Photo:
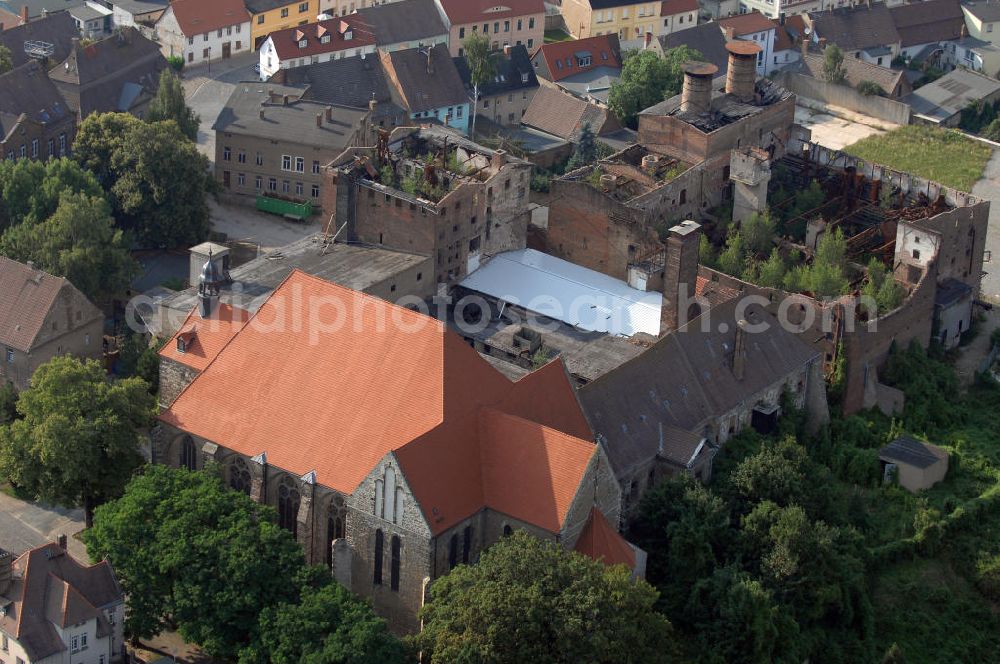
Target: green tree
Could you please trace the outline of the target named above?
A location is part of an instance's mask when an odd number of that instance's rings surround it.
[[[675,95],[681,91],[683,77],[682,64],[692,60],[702,60],[703,56],[697,51],[687,46],[680,46],[665,51],[662,57],[649,50],[631,51],[626,55],[619,80],[613,83],[609,93],[608,106],[621,122],[632,128],[637,127],[637,116],[640,111]]]
[[[699,263],[707,267],[714,268],[717,266],[717,257],[715,248],[706,235],[702,234],[699,241]]]
[[[160,76],[158,89],[156,95],[150,103],[145,116],[146,122],[156,122],[168,120],[174,120],[181,132],[192,141],[196,142],[200,121],[199,117],[186,105],[184,91],[180,80],[171,69],[164,69]]]
[[[94,560],[109,559],[130,601],[125,623],[132,637],[151,637],[173,622],[183,638],[202,646],[211,656],[230,659],[258,639],[258,617],[267,607],[296,602],[304,565],[302,549],[289,532],[277,525],[275,510],[225,486],[216,472],[197,472],[152,465],[129,483],[122,497],[97,508],[93,528],[84,535],[89,555]]]
[[[815,478],[811,475],[811,465],[805,448],[790,437],[777,442],[765,442],[758,452],[743,459],[737,466],[728,478],[731,491],[743,504],[751,506],[764,501],[771,501],[783,506],[801,503],[808,498],[808,488]]]
[[[757,282],[759,285],[771,288],[781,288],[783,284],[785,275],[787,268],[778,248],[775,247],[766,261],[761,264],[758,273]]]
[[[728,234],[725,247],[718,257],[718,265],[720,270],[728,274],[739,277],[743,274],[744,269],[746,265],[747,253],[742,234],[736,228],[732,228]]]
[[[5,45],[0,45],[0,74],[7,73],[13,69],[13,64],[12,55],[9,49]]]
[[[844,56],[842,50],[835,44],[829,44],[824,51],[823,76],[827,82],[835,84],[843,84],[846,79],[846,70],[844,66]]]
[[[589,122],[583,125],[574,153],[567,164],[566,171],[573,170],[581,166],[593,164],[597,159],[598,151],[595,136]]]
[[[884,91],[878,83],[870,80],[861,80],[856,87],[857,92],[865,96],[884,96]]]
[[[481,86],[493,79],[496,67],[489,39],[486,35],[474,32],[462,43],[473,89],[473,107],[470,120],[471,124],[469,136],[474,137],[480,90]]]
[[[16,390],[10,383],[0,388],[0,425],[6,425],[18,417],[17,406],[18,395]]]
[[[62,158],[45,162],[23,159],[15,161],[8,160],[0,161],[0,231],[16,226],[25,221],[39,222],[48,219],[56,210],[64,194],[84,194],[90,197],[103,197],[104,193],[94,176],[70,159]]]
[[[303,588],[299,603],[281,603],[266,608],[260,618],[260,636],[258,646],[244,650],[240,656],[240,664],[253,664],[269,662],[298,662],[314,664],[401,664],[414,660],[408,656],[402,642],[388,631],[385,621],[377,616],[369,605],[330,579],[329,571],[323,570],[327,581],[318,588],[307,586]]]
[[[54,213],[46,219],[38,222],[27,220],[7,230],[0,238],[0,252],[9,257],[23,262],[31,260],[41,269],[56,275],[65,277],[88,297],[95,301],[105,301],[124,292],[136,270],[126,239],[121,230],[116,229],[107,203],[102,196],[91,196],[81,193],[72,194],[64,192]]]
[[[776,222],[767,211],[763,213],[754,213],[741,224],[739,231],[743,238],[745,250],[751,255],[758,258],[768,255],[773,247],[776,230]]]
[[[566,551],[560,544],[542,541],[519,531],[490,547],[475,566],[459,566],[431,586],[431,601],[420,611],[425,628],[412,639],[432,664],[487,662],[498,664],[532,662],[598,664],[672,661],[671,652],[673,643],[669,621],[653,609],[658,593],[644,581],[634,581],[625,566],[607,567],[578,553]]]
[[[152,247],[171,247],[195,244],[208,236],[209,215],[206,197],[212,186],[208,161],[172,120],[148,124],[126,113],[90,114],[81,124],[74,146],[74,159],[96,175],[98,181],[108,194],[114,216],[125,229],[133,232],[141,245]]]
[[[71,507],[82,506],[85,512],[87,527],[92,526],[94,507],[121,494],[130,476],[142,463],[140,430],[151,424],[154,404],[143,381],[135,378],[109,383],[101,364],[94,360],[81,361],[68,356],[59,356],[38,368],[32,377],[32,386],[20,394],[16,408],[22,418],[0,428],[0,472],[14,484],[39,499]]]

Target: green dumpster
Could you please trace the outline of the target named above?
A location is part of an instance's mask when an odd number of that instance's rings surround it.
[[[306,219],[313,214],[313,207],[311,202],[307,201],[300,203],[259,195],[256,199],[256,208],[262,211],[283,216],[287,218],[301,221]]]

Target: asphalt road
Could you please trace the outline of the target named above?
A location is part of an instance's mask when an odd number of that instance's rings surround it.
[[[994,150],[985,170],[983,178],[973,186],[972,194],[991,201],[991,207],[986,242],[986,248],[990,255],[990,261],[984,264],[984,270],[987,274],[982,281],[981,292],[983,297],[995,303],[1000,304],[1000,150]]]
[[[84,516],[82,510],[69,510],[62,508],[44,506],[38,503],[22,501],[0,492],[0,548],[19,554],[27,550],[56,540],[61,533],[67,535],[69,552],[79,561],[88,561],[85,546],[72,536],[84,528]]]
[[[200,151],[214,162],[215,150],[215,140],[212,126],[238,82],[244,81],[259,82],[252,66],[260,60],[256,52],[213,63],[210,73],[205,65],[183,71],[184,86],[187,103],[200,118],[200,127],[198,137],[198,146]]]

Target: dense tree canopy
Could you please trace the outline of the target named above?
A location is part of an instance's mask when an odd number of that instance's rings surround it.
[[[662,57],[649,50],[631,51],[626,55],[619,80],[613,83],[609,94],[608,105],[622,123],[634,128],[637,123],[636,117],[639,112],[646,108],[678,94],[681,90],[683,79],[682,65],[686,62],[694,60],[702,60],[703,56],[697,51],[686,46],[680,46],[665,51]]]
[[[12,68],[12,59],[10,50],[5,45],[0,45],[0,75],[9,72]]]
[[[653,609],[658,594],[644,581],[634,581],[625,566],[609,567],[554,543],[542,541],[519,531],[489,548],[475,566],[459,566],[433,583],[430,602],[421,611],[425,629],[413,639],[433,664],[548,662],[586,664],[673,662],[671,629],[667,620]]]
[[[141,379],[130,379],[109,383],[100,362],[92,360],[81,361],[68,356],[60,356],[39,367],[33,375],[31,387],[19,395],[17,408],[20,418],[0,428],[0,474],[25,491],[43,500],[72,507],[83,506],[89,526],[94,507],[121,494],[131,475],[143,462],[139,452],[140,429],[151,424],[154,404],[145,384]]]
[[[150,103],[145,116],[146,122],[156,122],[172,120],[176,123],[181,132],[191,140],[196,142],[200,119],[186,104],[184,92],[180,79],[169,69],[164,69],[161,73],[157,94]]]
[[[103,197],[103,192],[94,175],[66,157],[45,162],[26,159],[0,161],[0,230],[6,230],[25,222],[42,222],[54,214],[64,194],[81,194],[91,197]]]
[[[107,113],[88,116],[80,126],[74,146],[74,158],[93,173],[108,195],[114,216],[122,227],[133,232],[140,245],[148,247],[170,247],[194,244],[204,240],[208,232],[209,216],[206,197],[212,186],[208,170],[208,161],[182,132],[174,121],[146,123],[129,114]]]

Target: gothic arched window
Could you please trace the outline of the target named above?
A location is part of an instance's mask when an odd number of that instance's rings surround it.
[[[180,459],[180,467],[193,471],[197,469],[197,454],[195,444],[191,436],[185,436],[181,442]]]
[[[376,533],[375,543],[374,570],[373,580],[375,584],[381,585],[382,581],[384,546],[384,537],[383,532],[380,528]]]
[[[327,535],[326,554],[327,566],[332,567],[333,559],[332,547],[334,540],[345,537],[345,525],[342,505],[338,505],[337,499],[330,502],[327,514]]]
[[[232,489],[245,494],[249,496],[251,492],[251,474],[247,463],[241,458],[237,457],[229,468],[229,484]]]
[[[298,491],[288,480],[283,480],[279,486],[278,491],[278,509],[279,525],[292,533],[293,537],[297,537],[297,516],[299,508],[300,499],[300,495]]]
[[[449,570],[455,567],[457,563],[458,549],[458,539],[457,534],[453,534],[450,539],[449,544]]]
[[[401,541],[399,537],[395,535],[391,538],[391,556],[390,579],[390,585],[392,591],[399,591],[401,558]]]

